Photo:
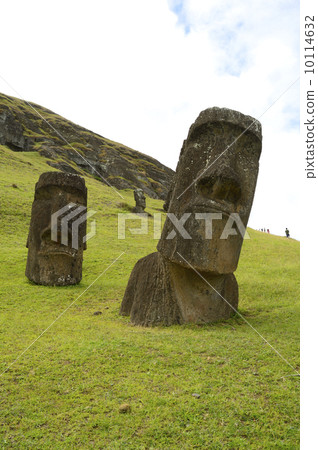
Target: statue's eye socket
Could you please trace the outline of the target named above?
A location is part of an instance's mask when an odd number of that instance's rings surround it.
[[[204,197],[208,198],[212,200],[219,200],[227,201],[232,203],[236,203],[240,199],[241,195],[241,189],[239,183],[235,180],[228,177],[219,176],[215,177],[204,177],[198,181],[196,187],[198,193]]]
[[[215,182],[217,180],[209,177],[204,177],[199,180],[196,185],[198,193],[205,197],[211,198],[213,194]]]

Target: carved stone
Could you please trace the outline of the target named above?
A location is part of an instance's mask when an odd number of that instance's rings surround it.
[[[138,188],[134,190],[134,197],[136,204],[136,205],[133,210],[134,213],[144,213],[144,212],[146,205],[146,198],[142,189]]]
[[[46,172],[41,175],[35,187],[34,201],[32,206],[31,219],[27,243],[28,251],[26,274],[29,280],[37,284],[53,286],[71,285],[80,282],[82,275],[83,250],[87,249],[83,241],[86,234],[86,220],[82,219],[86,211],[87,201],[87,192],[84,179],[78,175],[68,174],[60,172]],[[51,230],[54,225],[52,217],[53,213],[57,213],[56,225],[53,235]],[[68,219],[61,220],[68,215]],[[62,214],[57,212],[63,209]]]
[[[258,164],[262,146],[261,124],[251,117],[229,109],[214,107],[201,112],[189,131],[187,139],[183,143],[168,205],[168,215],[173,213],[178,221],[188,215],[183,225],[185,233],[180,233],[168,216],[165,223],[161,237],[157,247],[159,253],[149,255],[138,262],[132,272],[121,307],[121,314],[130,315],[133,323],[143,325],[183,323],[187,322],[204,323],[229,318],[238,307],[238,288],[233,272],[236,270],[243,241],[243,231],[247,224],[251,209],[258,175]],[[212,227],[212,237],[207,232],[208,226]]]
[[[155,252],[139,260],[132,271],[124,296],[120,311],[122,315],[130,315],[132,323],[144,326],[150,326],[162,324],[167,326],[189,322],[200,323],[211,322],[230,317],[233,311],[229,303],[236,309],[238,304],[238,289],[236,280],[233,274],[224,275],[204,274],[205,281],[193,270],[171,262],[159,253]]]

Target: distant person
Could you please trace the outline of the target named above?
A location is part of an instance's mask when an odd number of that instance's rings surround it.
[[[270,234],[270,230],[268,229],[267,228],[267,233]]]
[[[286,237],[289,238],[290,237],[290,233],[287,227],[285,230]]]

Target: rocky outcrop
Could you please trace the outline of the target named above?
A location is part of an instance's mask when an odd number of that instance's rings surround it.
[[[154,198],[166,199],[174,171],[153,158],[123,145],[103,137],[71,122],[45,108],[38,105],[0,94],[0,145],[5,145],[14,151],[37,151],[46,159],[49,165],[64,172],[85,175],[89,174],[118,189],[142,189],[147,196]]]
[[[8,146],[11,150],[18,151],[28,151],[28,140],[25,138],[23,126],[16,120],[14,115],[9,109],[5,109],[0,112],[0,144]]]

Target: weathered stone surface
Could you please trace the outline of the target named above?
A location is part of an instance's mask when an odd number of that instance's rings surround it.
[[[171,198],[173,190],[174,185],[172,180],[172,182],[170,188],[167,194],[166,200],[163,205],[163,210],[167,212],[169,209]]]
[[[28,150],[28,141],[24,134],[24,130],[22,126],[16,119],[13,113],[9,110],[0,111],[0,144],[8,146],[11,150],[18,151],[24,151]]]
[[[158,252],[149,255],[139,260],[135,266],[131,274],[122,303],[120,313],[123,315],[130,315],[131,321],[135,324],[146,326],[159,324],[170,325],[177,323],[181,323],[182,319],[179,307],[173,294],[173,289],[171,285],[171,279],[166,261]]]
[[[238,291],[236,279],[233,274],[221,275],[216,275],[208,273],[204,274],[205,281],[193,270],[171,262],[162,256],[158,251],[139,260],[132,271],[122,303],[120,313],[124,315],[130,315],[131,320],[134,324],[144,326],[163,325],[167,326],[189,322],[198,323],[207,323],[228,318],[232,315],[238,304]]]
[[[87,192],[84,179],[77,175],[58,172],[46,172],[41,175],[35,187],[35,195],[32,207],[30,227],[27,243],[28,253],[26,272],[26,276],[35,283],[45,285],[69,285],[78,283],[82,277],[82,269],[83,251],[86,247],[83,241],[86,231],[86,220],[77,227],[72,226],[75,220],[79,219],[80,214],[76,214],[67,224],[66,234],[67,244],[61,243],[63,233],[61,219],[79,206],[87,208]],[[76,206],[69,206],[57,220],[57,241],[52,241],[52,214],[72,203]],[[78,238],[75,245],[73,240],[76,236],[78,230]]]
[[[182,147],[170,202],[169,211],[175,214],[179,218],[185,213],[191,214],[184,227],[191,236],[191,240],[183,239],[179,232],[172,240],[166,239],[174,228],[171,220],[166,220],[161,238],[158,244],[158,250],[170,260],[182,265],[187,266],[186,260],[191,262],[192,266],[198,270],[220,273],[232,273],[236,270],[243,240],[241,234],[232,235],[225,239],[220,239],[230,214],[238,213],[243,224],[246,228],[253,200],[258,172],[258,163],[261,151],[261,126],[259,122],[249,116],[224,108],[211,108],[202,112],[190,128],[188,136]],[[195,218],[195,213],[222,213],[222,219],[213,221],[213,230],[212,239],[205,239],[205,220]]]
[[[118,189],[127,189],[142,188],[147,196],[165,200],[174,171],[165,166],[155,159],[142,153],[123,145],[105,138],[73,123],[47,109],[35,104],[26,102],[0,93],[0,144],[7,145],[12,151],[38,151],[42,157],[49,158],[47,163],[60,170],[69,173],[89,174]],[[36,112],[37,110],[45,120],[42,120]]]
[[[136,204],[133,210],[134,213],[144,213],[144,212],[146,205],[146,198],[142,189],[139,188],[134,190],[134,197]]]
[[[253,200],[258,172],[258,163],[261,152],[261,124],[251,117],[225,108],[210,108],[202,112],[190,128],[187,139],[183,143],[177,168],[165,208],[179,220],[186,214],[189,215],[183,226],[188,238],[185,238],[174,226],[171,220],[167,218],[157,247],[158,251],[138,261],[132,272],[121,307],[121,314],[130,315],[132,323],[141,325],[170,324],[189,322],[200,323],[212,322],[230,317],[238,307],[238,287],[233,273],[237,267],[243,239],[241,232],[233,226],[238,219],[244,230],[247,224]],[[212,218],[212,236],[207,236],[207,220]],[[224,240],[224,228],[233,229]],[[196,214],[205,214],[204,219]]]

